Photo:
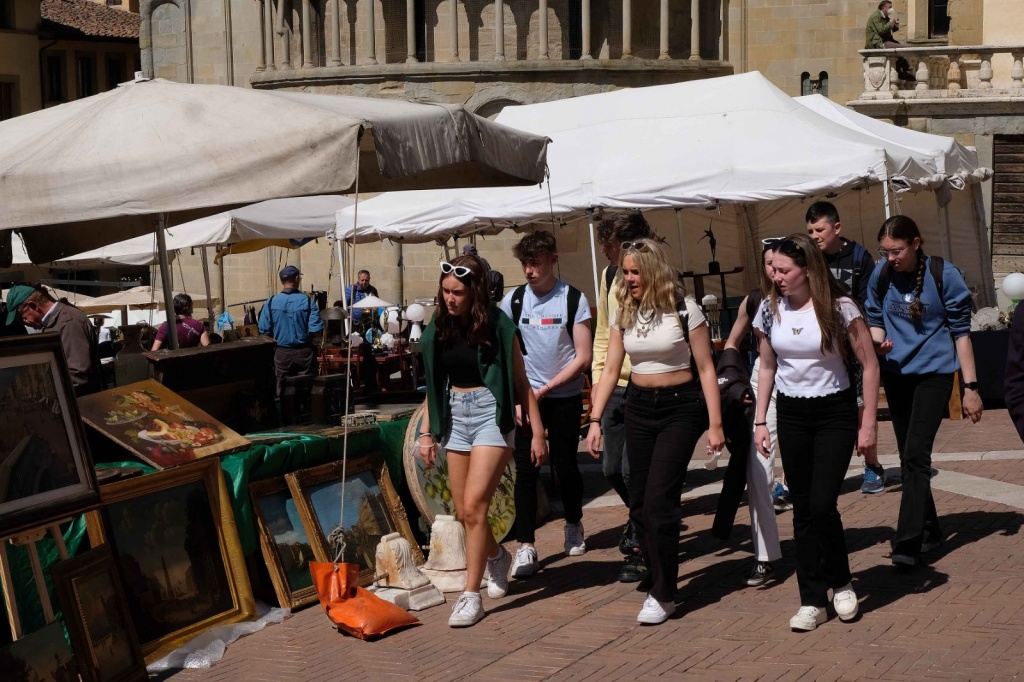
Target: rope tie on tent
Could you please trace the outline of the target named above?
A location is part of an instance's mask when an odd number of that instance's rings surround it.
[[[337,528],[331,534],[331,539],[336,544],[335,563],[342,562],[346,546],[344,538],[345,491],[347,472],[347,459],[350,425],[349,414],[351,395],[352,360],[353,346],[351,335],[348,340],[348,350],[346,362],[346,383],[343,430],[342,468],[339,523]],[[353,225],[351,253],[349,260],[349,281],[354,281],[355,249],[358,225],[359,185],[360,171],[360,154],[356,154],[354,193],[356,198],[353,207]],[[342,281],[342,300],[345,296],[344,285]],[[350,314],[351,321],[351,306],[349,306]]]

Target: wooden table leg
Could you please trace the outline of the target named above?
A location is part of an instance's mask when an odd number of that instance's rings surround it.
[[[0,542],[0,586],[3,590],[5,604],[8,621],[10,626],[13,640],[19,640],[23,635],[17,605],[14,593],[14,582],[11,574],[7,551],[7,540],[5,539]]]

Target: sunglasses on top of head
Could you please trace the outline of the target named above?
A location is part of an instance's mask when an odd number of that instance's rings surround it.
[[[641,252],[650,251],[650,245],[644,241],[629,241],[627,242],[622,242],[621,246],[622,250],[633,250]]]
[[[463,278],[468,277],[473,273],[468,267],[451,265],[451,263],[442,261],[440,264],[440,269],[442,273],[446,275],[454,273],[457,278]]]
[[[766,250],[770,249],[773,250],[777,248],[778,246],[785,238],[779,237],[771,237],[769,238],[765,238],[761,240],[763,246]]]

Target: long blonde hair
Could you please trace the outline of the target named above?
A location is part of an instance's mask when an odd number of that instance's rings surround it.
[[[673,312],[678,318],[677,307],[684,299],[686,294],[685,287],[677,272],[670,264],[661,243],[653,239],[640,239],[624,244],[633,244],[634,248],[623,248],[620,258],[619,268],[624,272],[623,265],[625,257],[631,257],[647,287],[640,302],[632,298],[624,277],[619,279],[615,293],[618,306],[618,327],[624,331],[633,327],[641,310],[650,311]]]

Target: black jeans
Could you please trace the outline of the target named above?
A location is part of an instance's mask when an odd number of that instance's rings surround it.
[[[953,374],[900,375],[883,371],[882,377],[901,460],[902,494],[899,516],[892,552],[918,558],[922,541],[942,538],[930,484],[932,449],[936,433],[945,414],[953,384]]]
[[[660,601],[674,601],[678,576],[681,509],[680,497],[688,465],[698,440],[708,427],[708,416],[695,381],[684,384],[658,389],[643,388],[630,384],[626,396],[626,439],[630,470],[629,484],[630,518],[636,530],[641,552],[648,568],[651,582],[650,595]]]
[[[842,520],[837,508],[837,502],[856,444],[858,414],[855,389],[848,389],[825,397],[803,398],[788,397],[779,392],[777,399],[779,449],[793,505],[793,523],[797,557],[797,577],[802,606],[825,607],[828,602],[828,588],[838,589],[850,582],[851,576]]]
[[[274,366],[276,381],[276,397],[281,398],[283,387],[283,382],[286,377],[315,377],[318,373],[317,353],[312,346],[280,347],[275,348]]]
[[[582,405],[582,395],[560,398],[545,398],[539,402],[541,418],[547,433],[549,456],[558,478],[564,507],[565,521],[569,523],[578,523],[582,518],[583,482],[577,463]],[[540,468],[533,466],[530,456],[531,439],[517,429],[515,447],[516,478],[514,492],[516,515],[516,540],[521,543],[534,543],[537,513],[537,484]]]

